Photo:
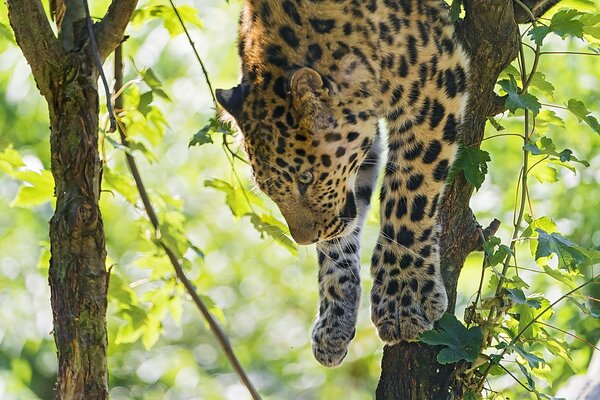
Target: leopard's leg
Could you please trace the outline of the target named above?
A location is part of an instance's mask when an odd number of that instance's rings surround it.
[[[354,335],[360,299],[360,267],[359,246],[360,234],[370,203],[371,195],[376,185],[381,148],[379,133],[377,133],[374,142],[365,159],[359,168],[355,185],[355,196],[357,208],[358,225],[351,234],[317,244],[319,267],[318,279],[320,298],[319,313],[312,334],[312,347],[315,358],[322,364],[326,366],[334,366],[339,364],[347,354],[348,346]]]
[[[382,340],[391,344],[404,340],[412,340],[425,330],[432,329],[434,322],[441,318],[447,307],[447,293],[440,273],[439,232],[437,217],[438,205],[442,197],[449,168],[455,157],[458,125],[461,121],[465,97],[448,98],[443,91],[429,91],[429,96],[420,97],[417,110],[404,113],[400,111],[390,114],[387,119],[389,132],[388,156],[380,201],[381,232],[373,254],[371,271],[374,282],[371,294],[372,305],[371,316]],[[411,117],[403,118],[408,113]]]

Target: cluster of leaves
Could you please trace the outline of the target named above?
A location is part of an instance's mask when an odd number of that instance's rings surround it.
[[[547,360],[559,357],[575,371],[567,340],[577,336],[551,323],[551,317],[563,302],[569,302],[590,318],[600,318],[599,314],[589,307],[589,298],[582,293],[586,285],[600,282],[600,275],[584,273],[592,266],[600,262],[600,252],[574,243],[560,233],[555,222],[548,217],[533,217],[533,207],[529,192],[527,176],[533,176],[541,183],[553,183],[559,180],[559,167],[575,172],[580,168],[590,167],[590,163],[575,156],[571,149],[559,149],[553,140],[551,127],[565,129],[564,112],[569,112],[596,134],[600,134],[600,124],[582,100],[572,98],[556,106],[555,87],[542,72],[536,70],[539,60],[545,54],[541,46],[548,35],[553,34],[567,40],[574,38],[585,41],[588,48],[568,56],[597,56],[600,39],[600,14],[569,9],[560,9],[548,20],[540,19],[524,32],[519,60],[504,71],[498,82],[498,96],[505,98],[505,107],[509,114],[506,122],[516,119],[521,121],[524,133],[508,132],[489,137],[519,136],[522,140],[521,172],[518,176],[516,200],[512,241],[505,245],[499,237],[491,236],[483,246],[485,254],[481,275],[481,285],[488,274],[490,296],[484,296],[485,289],[480,285],[475,301],[466,309],[465,318],[468,328],[449,316],[443,317],[437,330],[423,334],[421,340],[427,344],[443,346],[438,356],[439,363],[469,362],[471,366],[461,374],[469,390],[466,399],[505,397],[483,385],[489,376],[509,375],[534,398],[554,399],[538,388],[540,380],[552,385],[554,380]],[[450,177],[461,171],[469,183],[479,190],[485,179],[492,158],[489,152],[474,146],[462,147]],[[552,303],[544,294],[530,293],[531,283],[524,278],[531,271],[564,285],[564,294]],[[528,244],[534,266],[528,265],[524,255],[517,256],[517,243]],[[525,51],[528,46],[533,52],[532,70],[527,70]],[[491,119],[491,125],[498,131],[505,131],[504,122]],[[458,18],[461,1],[453,1],[453,12]],[[521,231],[523,221],[528,226]],[[525,379],[517,378],[520,373]]]

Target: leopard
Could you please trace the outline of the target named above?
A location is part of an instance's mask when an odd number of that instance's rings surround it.
[[[316,244],[318,263],[319,306],[311,337],[312,353],[321,364],[330,367],[339,365],[348,353],[349,344],[355,335],[361,294],[360,271],[360,238],[373,194],[381,177],[379,204],[380,229],[371,259],[371,319],[381,339],[389,345],[416,340],[422,332],[432,329],[447,309],[448,298],[441,274],[438,211],[444,195],[448,174],[456,155],[468,97],[469,60],[453,24],[448,6],[441,0],[245,0],[239,23],[238,52],[241,63],[241,79],[237,87],[216,90],[217,100],[239,131],[256,186],[277,204],[293,239],[300,245]]]

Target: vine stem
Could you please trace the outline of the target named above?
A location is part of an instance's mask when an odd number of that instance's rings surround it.
[[[524,113],[523,154],[519,183],[516,189],[520,188],[520,198],[514,211],[513,232],[509,248],[511,250],[504,260],[502,271],[499,278],[495,293],[495,297],[500,298],[505,279],[506,274],[510,266],[510,262],[515,255],[517,240],[523,219],[528,197],[528,192],[527,187],[528,183],[529,161],[529,153],[525,146],[529,142],[530,132],[529,122],[530,116],[530,111],[525,108]],[[541,46],[536,43],[535,55],[532,67],[528,75],[526,64],[523,41],[520,39],[518,59],[520,68],[522,87],[519,93],[526,93],[531,83],[536,72],[541,54]],[[491,360],[482,375],[478,387],[478,392],[481,392],[488,374],[494,364]],[[515,0],[516,4],[532,17],[532,25],[535,26],[536,22],[536,18],[528,7],[520,0]],[[493,306],[490,310],[487,321],[490,322],[496,317],[497,308]],[[500,354],[500,360],[505,353],[506,349]],[[511,343],[516,339],[522,335],[523,330]],[[534,117],[534,125],[535,123],[535,114]]]
[[[167,255],[175,271],[176,275],[181,282],[208,324],[210,329],[228,360],[243,384],[247,389],[253,400],[260,400],[261,398],[235,354],[233,349],[227,336],[218,322],[211,313],[191,282],[186,275],[177,256],[173,250],[162,241],[158,242]],[[160,226],[158,217],[152,205],[144,184],[135,159],[129,150],[125,154],[127,163],[132,176],[148,217],[156,233],[160,232]],[[123,76],[122,49],[119,45],[115,52],[115,61],[114,65],[115,73],[115,93],[119,93],[119,91],[123,85]],[[121,140],[122,147],[130,148],[126,133],[126,127],[120,119],[117,124]],[[123,98],[120,96],[115,98],[115,107],[118,109],[123,109]]]
[[[529,156],[529,152],[523,147],[523,159],[521,171],[521,178],[520,185],[521,195],[519,203],[519,206],[513,226],[514,227],[510,247],[511,251],[506,257],[496,290],[495,294],[499,297],[503,285],[508,268],[516,247],[516,243],[515,239],[519,236],[520,227],[524,214],[525,208],[527,201],[527,191],[529,164],[528,166]],[[529,141],[529,109],[524,109],[524,129],[523,138],[524,146]],[[521,71],[521,76],[522,82],[528,82],[527,75],[525,68],[525,61],[523,47],[521,44],[519,51],[522,66]]]

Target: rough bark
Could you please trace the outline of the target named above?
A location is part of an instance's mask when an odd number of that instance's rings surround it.
[[[81,12],[69,13],[70,1],[64,1],[67,10],[61,22],[69,27],[58,39],[54,35],[40,0],[7,0],[9,19],[18,43],[31,67],[37,85],[49,105],[51,156],[51,169],[55,180],[56,210],[50,222],[51,256],[49,274],[55,338],[58,356],[57,399],[73,400],[104,399],[108,398],[106,350],[107,346],[106,321],[108,274],[105,264],[106,253],[102,218],[98,204],[100,193],[102,166],[98,152],[98,100],[97,83],[99,71],[88,43]],[[96,28],[100,36],[98,44],[103,60],[123,38],[123,32],[137,2],[133,0],[114,0],[106,16]],[[121,12],[117,17],[114,10]]]
[[[55,179],[56,211],[50,222],[51,257],[49,275],[54,323],[54,333],[58,351],[59,364],[57,394],[60,399],[107,399],[107,373],[106,352],[107,342],[105,317],[107,304],[108,276],[105,265],[105,242],[101,214],[98,205],[101,177],[101,164],[97,150],[98,136],[98,115],[97,70],[88,59],[80,54],[73,54],[68,56],[63,68],[53,76],[60,79],[60,84],[53,86],[54,101],[50,106],[52,170]]]
[[[457,33],[471,57],[470,98],[462,130],[465,145],[478,146],[483,137],[487,118],[503,111],[504,99],[499,98],[492,92],[500,72],[517,56],[519,43],[519,31],[517,23],[528,21],[521,12],[513,9],[513,0],[464,0],[465,18],[457,22]],[[436,357],[439,349],[419,343],[401,343],[395,346],[385,346],[382,364],[382,372],[376,394],[378,400],[446,400],[462,398],[463,390],[457,377],[465,364],[443,365],[437,364]],[[456,301],[458,279],[466,257],[481,246],[481,229],[468,205],[473,189],[460,173],[446,191],[446,196],[440,211],[442,269],[449,299],[449,312],[453,313]],[[527,0],[526,4],[537,11],[537,18],[558,0]],[[498,227],[495,221],[490,227],[492,232]]]

